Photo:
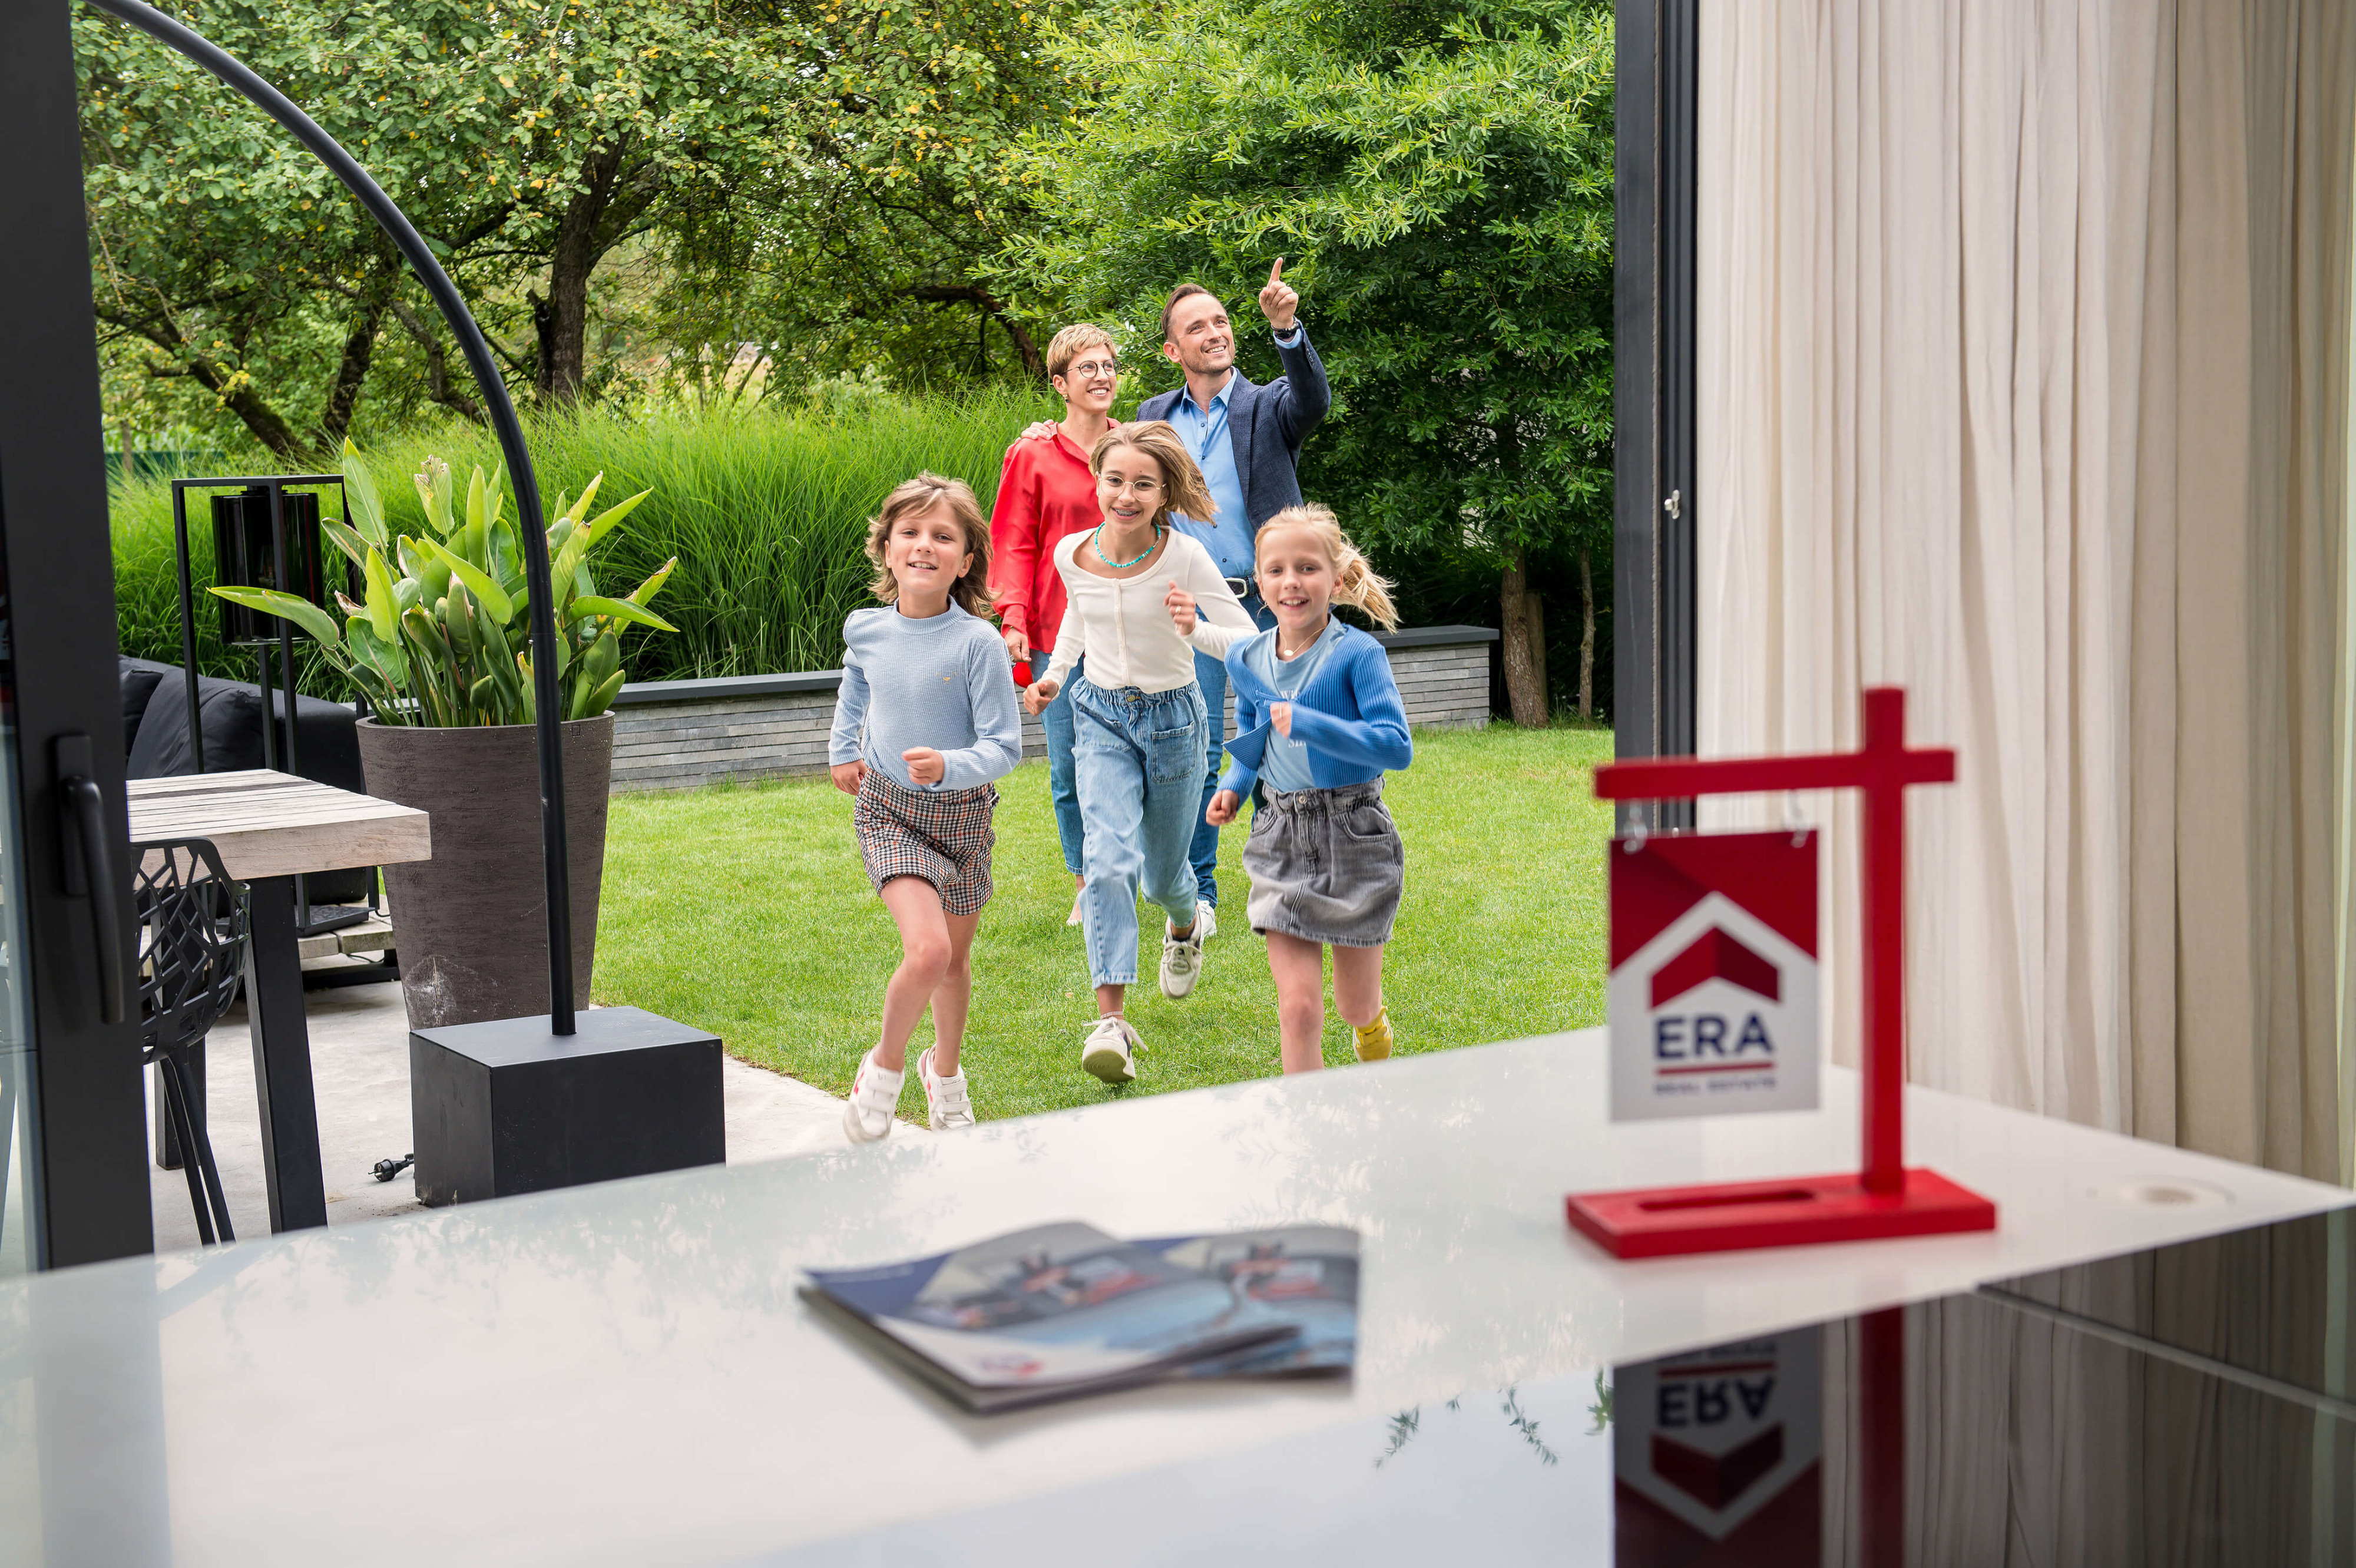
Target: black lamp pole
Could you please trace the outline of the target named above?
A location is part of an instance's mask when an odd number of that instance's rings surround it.
[[[525,557],[541,803],[548,919],[552,1034],[575,1034],[573,974],[560,723],[561,715],[550,560],[541,497],[519,419],[484,337],[455,288],[413,226],[359,163],[295,104],[241,62],[181,23],[136,0],[88,0],[89,4],[145,32],[227,82],[276,120],[320,159],[391,236],[420,277],[455,337],[477,383],[514,485]]]

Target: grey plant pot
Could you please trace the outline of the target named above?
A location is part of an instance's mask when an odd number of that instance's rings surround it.
[[[530,725],[449,728],[384,725],[369,719],[357,725],[366,785],[370,795],[425,811],[431,816],[432,860],[384,867],[409,1023],[412,1031],[550,1012],[545,891],[535,730]],[[589,1004],[616,718],[612,713],[562,725],[576,1007]]]

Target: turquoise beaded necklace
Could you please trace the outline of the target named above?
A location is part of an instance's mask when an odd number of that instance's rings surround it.
[[[1101,522],[1091,533],[1091,548],[1100,561],[1111,569],[1119,570],[1136,565],[1149,557],[1161,542],[1163,532],[1162,524],[1155,524],[1153,537],[1146,551],[1129,561],[1115,563],[1105,555],[1098,542],[1102,526]]]

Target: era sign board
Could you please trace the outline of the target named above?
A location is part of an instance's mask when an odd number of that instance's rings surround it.
[[[1664,835],[1615,842],[1611,857],[1611,971],[1608,987],[1612,1116],[1616,1121],[1815,1108],[1818,1098],[1817,834],[1804,830],[1754,833]]]
[[[1622,1563],[1741,1564],[1748,1568],[1814,1568],[1821,1561],[1823,1432],[1819,1329],[1804,1329],[1614,1369],[1612,1411],[1614,1449],[1616,1560]]]

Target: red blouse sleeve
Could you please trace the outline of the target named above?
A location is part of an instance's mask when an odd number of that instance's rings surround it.
[[[990,580],[1004,628],[1029,632],[1037,608],[1032,602],[1033,576],[1042,550],[1042,521],[1035,470],[1029,448],[1032,445],[1019,438],[1007,450],[991,521],[991,562]]]

